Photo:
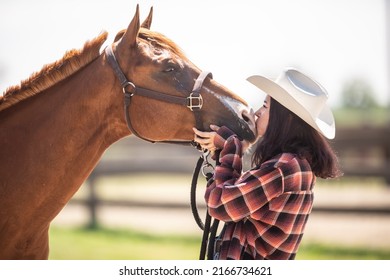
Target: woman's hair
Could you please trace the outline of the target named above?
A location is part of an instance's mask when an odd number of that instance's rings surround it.
[[[304,121],[274,99],[272,97],[269,115],[269,122],[265,134],[258,144],[252,156],[252,165],[259,166],[264,162],[281,153],[293,153],[302,158],[306,158],[311,166],[312,170],[317,177],[326,178],[334,178],[340,176],[341,172],[338,165],[338,160],[336,155],[325,138],[318,132]]]

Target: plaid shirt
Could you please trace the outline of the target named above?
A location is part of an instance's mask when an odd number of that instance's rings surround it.
[[[215,168],[214,178],[209,181],[206,191],[205,198],[210,215],[226,223],[218,258],[223,259],[242,259],[247,257],[255,259],[294,259],[303,235],[306,222],[312,209],[313,199],[313,189],[315,182],[315,177],[308,162],[294,154],[286,153],[280,154],[261,165],[246,172],[242,173],[242,145],[238,137],[226,127],[222,127],[218,132],[214,142],[217,147],[222,149],[220,153],[220,165]]]

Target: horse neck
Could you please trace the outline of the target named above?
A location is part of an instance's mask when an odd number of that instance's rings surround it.
[[[0,123],[2,131],[8,138],[0,137],[0,144],[2,148],[0,152],[0,177],[4,181],[0,190],[9,195],[0,199],[1,208],[9,214],[18,211],[26,212],[27,225],[33,220],[35,214],[42,222],[50,222],[74,194],[90,173],[100,158],[105,149],[113,142],[128,134],[123,118],[123,110],[120,103],[122,99],[111,90],[114,82],[114,77],[109,67],[105,65],[104,60],[102,56],[83,69],[49,89],[16,105],[13,113],[11,109],[2,116],[4,121]],[[5,159],[13,159],[6,162]]]

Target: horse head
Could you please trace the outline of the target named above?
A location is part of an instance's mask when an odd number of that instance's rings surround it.
[[[139,137],[152,141],[164,141],[168,140],[189,141],[193,139],[192,126],[202,130],[210,130],[210,124],[228,127],[234,131],[243,139],[255,141],[255,127],[253,114],[246,102],[229,90],[214,80],[211,75],[205,74],[189,60],[175,43],[163,35],[149,30],[152,20],[153,8],[141,26],[139,16],[139,9],[137,4],[136,12],[127,29],[118,33],[112,46],[109,47],[115,58],[111,58],[122,72],[122,81],[123,91],[127,92],[128,104],[125,108],[129,129]],[[193,98],[194,84],[200,83],[199,92]],[[148,92],[154,93],[148,96]],[[109,56],[107,50],[105,55]],[[198,77],[203,77],[200,81]]]

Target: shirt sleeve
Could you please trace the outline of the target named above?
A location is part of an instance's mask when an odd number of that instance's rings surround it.
[[[209,181],[205,194],[205,198],[210,215],[220,220],[227,222],[232,221],[236,222],[248,217],[262,207],[272,199],[283,192],[283,176],[279,169],[273,164],[262,165],[260,169],[254,169],[242,174],[242,146],[241,142],[235,134],[225,127],[221,127],[218,131],[214,141],[217,148],[221,149],[219,158],[220,164],[216,166],[213,179]]]

